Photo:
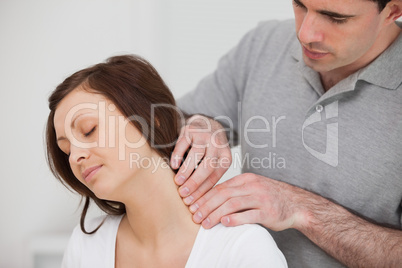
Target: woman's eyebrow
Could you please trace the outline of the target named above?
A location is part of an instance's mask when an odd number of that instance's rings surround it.
[[[90,113],[91,112],[86,112],[88,113],[81,113],[73,117],[72,121],[71,122],[70,126],[73,130],[75,128],[75,124],[78,118],[84,115],[86,115]]]
[[[60,141],[66,140],[66,137],[62,136],[61,135],[58,139],[57,137],[57,143]]]

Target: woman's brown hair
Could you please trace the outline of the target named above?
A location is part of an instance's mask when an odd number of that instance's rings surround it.
[[[147,126],[153,126],[151,135],[144,135],[148,142],[161,157],[166,160],[170,159],[174,144],[178,136],[179,117],[175,106],[174,97],[154,67],[144,59],[133,55],[123,55],[109,58],[104,62],[79,71],[64,80],[51,94],[49,98],[49,105],[50,111],[46,129],[47,161],[52,172],[59,181],[69,189],[78,192],[85,200],[81,216],[80,225],[83,232],[89,234],[96,232],[100,226],[91,232],[86,232],[84,224],[91,199],[105,212],[112,215],[120,215],[126,212],[124,204],[118,202],[99,199],[83,184],[75,177],[70,167],[68,156],[60,150],[57,144],[54,122],[54,115],[59,103],[71,92],[79,87],[90,92],[101,94],[113,102],[120,111],[128,118],[139,116],[144,120]],[[142,127],[135,119],[129,121],[144,134]],[[158,105],[157,109],[150,109],[154,105]]]

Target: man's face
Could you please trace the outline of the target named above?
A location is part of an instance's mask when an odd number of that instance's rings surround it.
[[[303,52],[303,58],[307,66],[321,73],[331,71],[342,67],[348,69],[357,69],[366,64],[367,59],[375,46],[384,19],[382,15],[378,10],[377,3],[366,0],[293,0],[293,5],[295,16],[297,37],[302,46]]]

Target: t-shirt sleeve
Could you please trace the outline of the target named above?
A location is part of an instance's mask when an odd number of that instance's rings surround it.
[[[79,226],[76,226],[69,240],[66,250],[65,250],[62,262],[61,268],[79,268],[80,266],[81,255],[82,249],[81,251],[82,242],[81,244],[82,238],[82,233]]]
[[[233,255],[230,259],[231,264],[227,267],[244,267],[263,268],[270,267],[277,268],[288,267],[286,260],[282,252],[280,251],[272,237],[267,230],[258,225],[250,225],[244,233],[237,239],[232,251]]]

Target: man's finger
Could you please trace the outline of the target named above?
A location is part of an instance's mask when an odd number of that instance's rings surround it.
[[[190,210],[193,214],[200,207],[202,206],[221,191],[221,189],[228,189],[233,187],[244,186],[244,181],[240,174],[222,183],[217,185],[213,188],[202,195],[198,198],[194,198],[194,200],[198,200],[196,202],[189,207]]]
[[[190,148],[191,144],[191,137],[188,136],[183,130],[179,137],[177,141],[174,149],[172,153],[170,164],[173,169],[178,169],[187,150]]]
[[[202,222],[203,228],[210,228],[214,226],[220,222],[222,217],[235,213],[255,209],[258,205],[256,201],[253,197],[248,195],[244,196],[239,195],[229,199],[208,215],[207,214]]]
[[[204,156],[205,154],[205,149],[199,148],[195,148],[193,147],[188,153],[183,163],[177,173],[175,177],[175,180],[176,184],[181,185],[187,180],[194,171]],[[186,196],[190,193],[192,192],[188,191],[188,193],[181,196]],[[188,184],[187,186],[186,186],[180,188],[188,187]],[[181,192],[183,191],[178,191]]]
[[[222,176],[226,170],[219,169],[215,169],[212,174],[211,173],[203,183],[193,192],[188,197],[183,200],[185,204],[190,205],[194,202],[198,200],[205,194],[212,189]],[[190,181],[195,174],[193,174],[189,179]]]
[[[207,200],[205,199],[200,202],[206,202],[202,205],[198,205],[199,203],[198,201],[190,207],[190,211],[194,206],[199,206],[193,216],[193,220],[197,223],[199,223],[206,219],[209,215],[224,204],[229,200],[233,198],[248,195],[243,186],[239,186],[237,187],[223,188],[218,190],[214,188],[206,194],[206,198],[210,198]],[[226,213],[231,213],[235,211],[229,211]],[[199,198],[203,199],[204,197]]]
[[[183,202],[187,205],[191,205],[195,202],[201,197],[204,196],[202,195],[212,189],[215,184],[213,180],[212,181],[209,177],[204,181],[203,181],[201,185],[197,188],[198,189],[183,199]],[[193,212],[196,210],[192,211]]]
[[[195,201],[196,201],[214,187],[216,184],[227,170],[227,168],[222,167],[215,168],[206,170],[202,162],[201,167],[199,166],[195,172],[191,176],[186,183],[189,185],[190,197],[184,200],[185,204],[189,205]],[[202,183],[198,188],[197,183]],[[207,177],[204,181],[202,180]],[[209,172],[213,172],[209,174]]]
[[[194,170],[195,166],[193,164],[191,167],[191,159],[190,161],[190,165],[189,169],[192,168],[191,170],[187,170],[185,174],[186,174],[188,179],[182,187],[188,189],[189,193],[190,194],[191,194],[195,191],[202,185],[206,178],[208,178],[214,171],[214,167],[210,157],[209,157],[202,155],[203,159],[202,160],[198,165],[198,167]],[[188,160],[189,156],[188,156],[185,161],[184,166]],[[200,155],[199,154],[197,157],[196,155],[197,161],[200,157]],[[192,151],[194,150],[196,149],[192,149]],[[180,189],[179,192],[181,193]],[[184,197],[183,194],[182,197]]]
[[[222,217],[220,221],[222,224],[228,227],[232,227],[244,224],[257,223],[259,223],[261,216],[261,211],[257,209],[250,209],[252,210],[248,210],[241,212],[230,214]]]

